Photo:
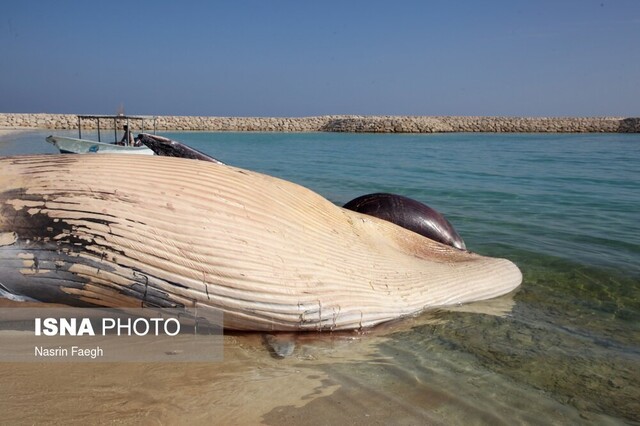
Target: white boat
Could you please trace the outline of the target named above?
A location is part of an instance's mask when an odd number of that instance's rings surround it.
[[[155,117],[132,116],[118,115],[114,116],[98,115],[78,115],[78,138],[74,138],[66,136],[58,136],[50,135],[45,140],[57,147],[61,153],[84,154],[110,154],[114,153],[131,154],[154,155],[154,151],[143,145],[139,146],[135,146],[130,124],[133,122],[141,122],[141,131],[144,131],[144,120],[153,119],[155,129]],[[97,127],[98,141],[82,138],[82,120],[92,120],[97,121]],[[101,137],[101,120],[105,120],[112,121],[114,132],[114,142],[102,142]],[[123,127],[126,135],[119,141],[117,136],[119,128]]]
[[[86,154],[107,154],[118,153],[131,154],[154,155],[153,151],[145,146],[128,146],[94,141],[90,140],[50,135],[45,140],[57,147],[61,153]]]

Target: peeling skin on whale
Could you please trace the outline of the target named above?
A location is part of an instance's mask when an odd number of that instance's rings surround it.
[[[14,244],[17,240],[17,234],[14,232],[4,232],[0,233],[0,246],[8,246]]]

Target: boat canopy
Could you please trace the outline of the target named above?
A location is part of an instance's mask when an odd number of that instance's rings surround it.
[[[101,141],[101,120],[108,122],[113,121],[114,136],[114,140],[118,140],[117,133],[119,128],[124,125],[130,126],[129,125],[131,121],[140,122],[140,128],[141,132],[145,132],[145,120],[153,123],[153,133],[156,134],[156,124],[157,116],[143,116],[121,115],[78,115],[78,138],[82,140],[82,120],[97,120],[98,141]]]

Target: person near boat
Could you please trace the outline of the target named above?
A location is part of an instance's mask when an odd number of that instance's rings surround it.
[[[124,134],[118,145],[135,146],[135,141],[133,136],[127,124],[123,125]]]

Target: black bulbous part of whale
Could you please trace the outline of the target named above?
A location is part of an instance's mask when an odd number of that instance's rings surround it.
[[[465,251],[466,246],[463,240],[448,220],[442,214],[430,207],[420,202],[401,195],[386,193],[374,193],[358,197],[346,203],[343,207],[350,210],[379,218],[385,220],[439,242]]]

